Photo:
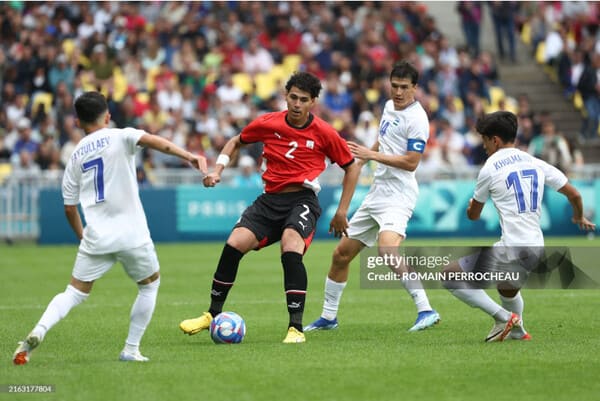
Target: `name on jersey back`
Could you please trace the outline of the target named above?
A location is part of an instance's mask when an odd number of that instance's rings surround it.
[[[110,138],[107,136],[95,140],[88,143],[84,145],[73,153],[71,157],[73,162],[77,161],[80,158],[84,156],[89,153],[102,149],[110,145]]]
[[[493,163],[494,166],[496,170],[498,170],[509,165],[511,165],[515,163],[522,162],[523,160],[520,155],[516,154],[515,155],[511,155],[510,157],[505,158]]]

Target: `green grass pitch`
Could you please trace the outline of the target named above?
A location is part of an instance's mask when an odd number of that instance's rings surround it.
[[[288,326],[278,245],[248,255],[243,261],[225,309],[239,313],[246,319],[247,335],[240,345],[214,345],[206,332],[190,337],[179,332],[179,320],[196,316],[208,307],[210,283],[223,244],[197,243],[190,244],[158,244],[157,249],[161,264],[162,282],[155,314],[142,343],[142,352],[152,359],[148,364],[121,363],[117,359],[127,333],[129,311],[137,290],[118,265],[95,285],[91,297],[52,330],[26,366],[13,366],[11,359],[17,341],[23,338],[38,320],[50,299],[67,285],[76,247],[39,247],[31,245],[0,246],[0,334],[1,341],[0,378],[0,400],[239,400],[528,400],[597,400],[600,393],[600,335],[599,292],[594,290],[524,290],[525,320],[534,341],[486,344],[482,341],[491,326],[491,320],[480,311],[467,307],[444,290],[429,290],[430,300],[443,319],[435,328],[416,333],[407,332],[417,314],[407,293],[401,290],[367,290],[359,288],[358,259],[353,263],[350,282],[343,296],[338,331],[307,333],[307,343],[287,346],[281,343]],[[305,257],[309,278],[305,324],[318,317],[321,310],[324,280],[335,241],[315,242]],[[6,394],[7,384],[53,384],[56,391],[50,394]],[[547,244],[599,246],[600,240],[548,239]],[[424,245],[441,241],[408,240],[405,245]]]

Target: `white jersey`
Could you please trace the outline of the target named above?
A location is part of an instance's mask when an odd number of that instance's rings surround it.
[[[136,248],[151,242],[145,214],[139,196],[136,174],[135,155],[138,148],[137,143],[145,131],[130,128],[120,129],[103,128],[88,135],[81,140],[73,152],[67,165],[63,176],[62,191],[65,206],[81,204],[86,223],[80,247],[81,251],[91,254],[106,254]]]
[[[567,183],[568,179],[561,171],[545,162],[515,148],[504,148],[497,151],[489,157],[480,172],[478,178],[473,198],[483,204],[490,196],[498,212],[502,231],[501,244],[508,246],[543,246],[544,242],[540,221],[544,184],[557,191]]]
[[[379,144],[379,152],[389,155],[405,155],[409,150],[423,153],[429,136],[429,121],[426,113],[420,103],[416,101],[403,110],[394,110],[393,100],[388,100],[384,108],[380,123],[378,140]],[[401,192],[415,203],[418,196],[418,187],[414,171],[408,171],[379,163],[374,174],[374,184],[378,186],[383,185],[387,186],[395,192]]]

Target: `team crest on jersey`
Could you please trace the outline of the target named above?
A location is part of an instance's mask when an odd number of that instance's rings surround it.
[[[310,140],[307,140],[306,143],[306,147],[310,149],[314,149],[314,141]]]

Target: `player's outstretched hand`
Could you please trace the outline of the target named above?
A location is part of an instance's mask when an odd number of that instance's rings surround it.
[[[596,225],[588,220],[587,218],[583,217],[581,219],[575,218],[572,219],[572,222],[580,227],[580,229],[587,231],[595,231],[596,227]]]
[[[220,174],[213,172],[204,177],[203,179],[203,183],[205,187],[213,187],[218,183],[221,181]]]
[[[205,157],[200,155],[194,155],[190,163],[194,168],[200,171],[205,175],[206,175],[208,170],[207,165],[207,161]]]
[[[336,238],[340,238],[343,236],[347,236],[347,229],[349,225],[348,221],[346,216],[341,214],[336,213],[330,222],[329,233],[333,233]]]
[[[347,143],[350,150],[352,154],[356,157],[360,159],[363,159],[365,162],[371,159],[371,156],[370,156],[373,151],[367,147],[363,146],[351,141],[348,141]]]

